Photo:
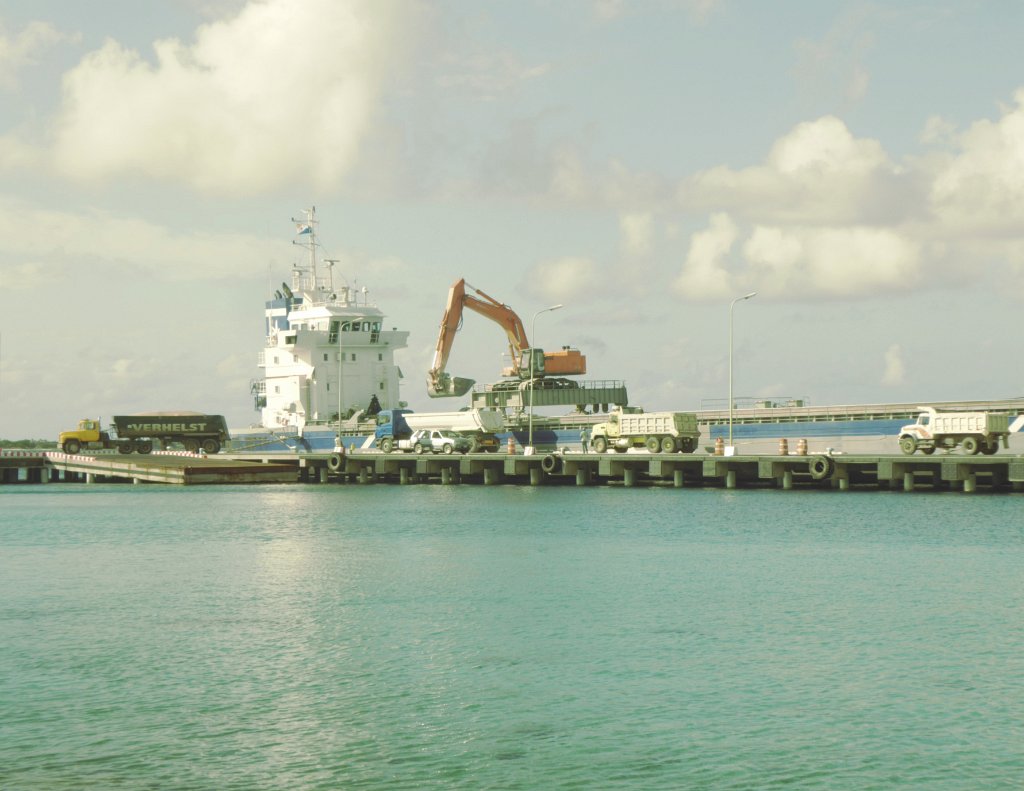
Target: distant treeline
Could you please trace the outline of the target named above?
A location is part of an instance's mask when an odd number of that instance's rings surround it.
[[[53,449],[57,447],[57,443],[53,440],[31,439],[12,440],[0,439],[0,449]]]

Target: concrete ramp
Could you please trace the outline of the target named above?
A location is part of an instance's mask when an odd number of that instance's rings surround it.
[[[363,450],[368,449],[374,444],[376,437],[372,434],[370,434],[363,442],[359,449]]]

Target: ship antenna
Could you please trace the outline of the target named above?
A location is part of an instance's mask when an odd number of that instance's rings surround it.
[[[327,259],[323,259],[328,268],[328,289],[331,294],[335,294],[334,287],[334,281],[333,276],[334,266],[339,263],[339,259]]]
[[[318,280],[316,253],[317,242],[316,237],[316,229],[317,221],[315,215],[315,206],[303,212],[307,215],[303,221],[293,217],[292,221],[296,224],[296,233],[301,236],[305,236],[309,238],[302,241],[293,240],[293,244],[307,247],[309,254],[309,269],[308,274],[312,281],[304,285],[303,290],[308,290],[311,294],[316,292]]]

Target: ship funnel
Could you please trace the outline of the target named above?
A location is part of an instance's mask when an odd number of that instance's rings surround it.
[[[282,282],[282,289],[285,295],[290,299],[293,297],[293,293],[290,287],[286,283]]]

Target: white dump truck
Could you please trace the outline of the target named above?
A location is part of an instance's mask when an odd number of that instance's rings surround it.
[[[415,432],[426,430],[437,430],[453,432],[469,440],[471,452],[494,452],[501,446],[496,433],[505,429],[502,413],[492,409],[470,409],[453,412],[418,413],[403,409],[380,411],[375,436],[379,447],[386,453],[396,450],[412,449],[414,443],[407,442]]]
[[[979,452],[989,455],[996,454],[1001,439],[1004,447],[1008,447],[1009,427],[1009,415],[1005,413],[989,412],[940,412],[931,407],[919,407],[920,413],[916,422],[901,428],[899,435],[899,445],[904,454],[911,455],[920,449],[926,455],[933,454],[936,448],[951,450],[960,446],[966,454],[973,455]]]
[[[621,453],[632,447],[646,447],[650,453],[660,452],[669,453],[679,452],[690,453],[696,449],[700,434],[696,414],[683,412],[656,412],[648,413],[626,409],[617,409],[610,413],[607,421],[595,425],[592,430],[590,443],[595,452],[604,453],[609,447]]]

